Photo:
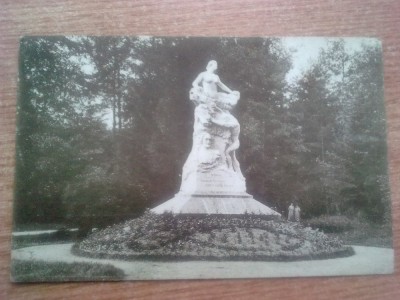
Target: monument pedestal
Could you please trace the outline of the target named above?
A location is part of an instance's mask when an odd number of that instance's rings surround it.
[[[150,210],[156,214],[160,214],[168,212],[176,214],[215,214],[238,215],[246,214],[265,215],[280,217],[280,214],[278,213],[254,199],[251,195],[205,195],[194,194],[190,195],[178,193],[174,198]]]

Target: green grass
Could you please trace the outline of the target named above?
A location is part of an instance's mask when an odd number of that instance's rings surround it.
[[[71,281],[80,281],[84,280],[88,281],[97,280],[123,280],[125,275],[123,271],[110,265],[83,263],[52,263],[41,261],[25,261],[16,260],[12,261],[11,272],[12,281],[17,282],[40,282]]]

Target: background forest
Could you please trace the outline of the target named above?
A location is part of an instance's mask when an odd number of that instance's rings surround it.
[[[390,196],[388,184],[381,44],[368,42],[349,52],[345,39],[331,40],[295,79],[289,80],[287,76],[293,67],[293,52],[281,38],[196,38],[60,37],[28,37],[21,39],[16,168],[15,224],[85,224],[89,226],[101,226],[131,218],[171,198],[179,190],[182,167],[191,148],[194,105],[187,99],[191,83],[211,59],[218,60],[218,75],[227,86],[241,92],[241,100],[233,113],[241,124],[241,146],[237,155],[247,182],[248,191],[254,198],[284,214],[291,201],[298,200],[304,218],[313,218],[325,215],[344,216],[376,224],[390,224]]]

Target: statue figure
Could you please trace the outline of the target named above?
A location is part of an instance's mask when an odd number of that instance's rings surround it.
[[[206,71],[200,73],[194,81],[193,86],[190,92],[190,99],[196,104],[195,113],[195,119],[193,139],[193,147],[198,146],[205,131],[214,138],[216,148],[220,150],[221,160],[221,164],[225,164],[226,168],[235,171],[239,177],[244,178],[241,172],[239,163],[234,152],[239,148],[240,142],[239,143],[240,126],[238,120],[229,112],[237,103],[241,94],[237,91],[233,91],[223,83],[215,72],[217,68],[217,61],[211,60],[207,66]]]
[[[257,201],[246,191],[246,181],[241,171],[239,163],[236,157],[236,151],[240,145],[239,139],[240,127],[238,120],[232,115],[231,111],[239,101],[240,93],[232,90],[223,83],[215,72],[218,66],[216,61],[212,60],[207,64],[206,70],[200,73],[193,82],[188,98],[195,104],[194,115],[193,143],[192,148],[183,167],[180,188],[175,197],[152,209],[153,212],[160,213],[166,212],[196,214],[239,214],[252,213],[280,217],[280,214]]]

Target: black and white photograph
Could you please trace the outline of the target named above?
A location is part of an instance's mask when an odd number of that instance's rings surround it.
[[[390,274],[394,271],[390,193],[388,172],[382,52],[381,42],[376,38],[271,37],[28,36],[20,39],[17,118],[16,154],[11,277],[14,282],[154,280],[296,277]]]

